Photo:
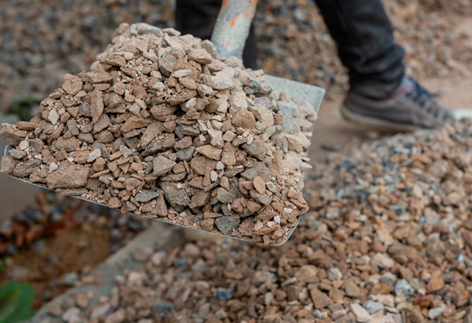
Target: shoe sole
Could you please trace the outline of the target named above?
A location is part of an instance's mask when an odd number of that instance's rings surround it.
[[[356,123],[357,124],[361,124],[371,126],[377,128],[381,128],[381,130],[385,130],[405,132],[412,132],[421,128],[409,125],[403,125],[396,123],[387,121],[380,119],[369,117],[353,112],[347,108],[345,104],[343,103],[340,110],[342,115],[345,120]]]

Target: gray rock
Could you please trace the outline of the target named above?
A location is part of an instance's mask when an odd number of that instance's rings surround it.
[[[103,143],[94,142],[92,146],[92,148],[93,150],[98,149],[101,151],[101,157],[108,158],[110,155],[106,147]]]
[[[225,301],[231,299],[234,295],[234,289],[232,288],[224,288],[218,287],[215,293],[215,297],[219,300],[221,301]]]
[[[145,190],[140,191],[135,197],[135,199],[137,202],[144,203],[148,202],[155,198],[159,196],[159,195],[157,192]]]
[[[367,310],[369,314],[373,314],[384,310],[384,306],[382,303],[375,301],[367,300],[363,305],[363,307]]]
[[[162,189],[163,189],[166,200],[179,212],[183,211],[188,204],[190,203],[190,199],[184,189],[178,189],[176,185],[168,182],[164,182],[166,183],[162,183]]]
[[[217,198],[220,202],[225,204],[232,203],[233,199],[235,198],[234,194],[233,194],[229,192],[223,188],[218,188],[217,191]]]
[[[62,319],[67,322],[71,321],[73,319],[79,315],[80,313],[80,309],[76,307],[71,307],[67,311],[66,310],[62,316]]]
[[[285,117],[285,116],[289,116],[298,117],[299,115],[299,111],[298,107],[294,102],[288,101],[280,101],[276,104],[278,105],[279,114],[280,114]]]
[[[437,307],[429,309],[428,313],[428,317],[431,319],[435,319],[442,315],[445,309],[445,307]]]
[[[164,301],[160,301],[153,306],[153,314],[158,316],[162,318],[166,317],[166,316],[174,311],[174,307],[173,304]]]
[[[294,134],[300,132],[300,125],[296,118],[295,118],[291,116],[284,116],[283,119],[282,127],[283,127],[285,133],[290,134]]]
[[[9,151],[10,156],[11,156],[17,159],[23,159],[26,155],[27,154],[23,151],[18,149],[13,149]]]
[[[36,161],[29,162],[19,166],[14,169],[13,174],[14,176],[19,177],[25,177],[31,175],[34,171],[36,167],[40,167],[38,166],[42,163],[41,162],[36,160]]]
[[[261,139],[257,136],[255,136],[253,141],[251,145],[245,144],[242,145],[242,148],[250,155],[258,159],[258,160],[263,161],[265,156],[266,150],[264,144]]]
[[[225,217],[220,217],[215,220],[215,224],[219,230],[220,231],[225,235],[227,235],[230,233],[239,226],[239,225],[241,221],[242,220],[227,216],[223,216]]]
[[[94,308],[92,312],[91,313],[90,318],[91,320],[99,318],[106,315],[110,308],[110,305],[108,304],[103,304],[105,305],[100,305]]]
[[[164,175],[170,171],[172,170],[172,169],[176,164],[175,162],[168,159],[163,156],[159,156],[153,159],[153,175],[156,176],[160,176]]]
[[[404,279],[399,279],[395,284],[394,289],[396,296],[404,296],[408,298],[412,296],[415,292],[415,289]]]
[[[340,280],[343,276],[343,275],[341,271],[337,268],[333,267],[328,270],[328,276],[329,280],[333,281],[339,278]]]
[[[176,155],[177,159],[178,160],[185,161],[189,162],[192,158],[195,152],[195,148],[196,147],[192,146],[191,147],[177,151]]]
[[[63,277],[64,282],[68,285],[73,285],[79,279],[79,275],[75,272],[72,272],[65,274]]]

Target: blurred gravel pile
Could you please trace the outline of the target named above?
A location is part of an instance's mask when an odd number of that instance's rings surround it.
[[[62,76],[66,73],[76,74],[89,68],[96,56],[110,42],[113,31],[123,22],[132,23],[141,21],[162,27],[173,26],[173,0],[129,0],[85,1],[55,0],[40,1],[8,0],[0,3],[0,94],[1,98],[0,111],[8,108],[14,100],[32,96],[42,99],[62,84]],[[325,87],[329,96],[338,94],[347,87],[347,79],[343,68],[335,54],[336,49],[312,0],[261,0],[256,20],[260,62],[266,73],[273,74]],[[407,59],[412,74],[419,77],[446,76],[450,73],[469,72],[472,60],[470,52],[461,42],[461,38],[452,32],[451,27],[438,17],[439,13],[449,12],[466,14],[471,12],[471,1],[421,0],[397,0],[386,2],[396,26],[399,42],[406,46],[409,55]]]
[[[454,125],[443,130],[419,132],[413,135],[398,135],[391,138],[362,144],[346,156],[332,154],[324,164],[319,164],[312,184],[308,186],[312,211],[306,214],[292,239],[280,248],[270,248],[229,240],[211,241],[207,239],[193,243],[175,238],[175,247],[154,253],[150,250],[137,250],[134,258],[149,261],[141,272],[126,272],[116,278],[116,287],[108,298],[103,298],[97,307],[80,310],[80,304],[66,303],[57,315],[74,314],[68,322],[182,322],[300,322],[374,323],[472,322],[472,253],[472,221],[469,216],[472,187],[471,149],[472,141],[471,122]]]

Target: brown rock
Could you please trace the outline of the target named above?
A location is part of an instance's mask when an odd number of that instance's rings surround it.
[[[190,52],[190,53],[188,57],[191,60],[193,60],[201,64],[209,64],[213,61],[210,54],[206,51],[203,49],[197,49]]]
[[[80,142],[74,137],[72,137],[68,139],[64,139],[63,137],[59,137],[54,143],[54,147],[55,146],[57,150],[64,150],[68,152],[76,151],[80,146]]]
[[[199,153],[205,156],[214,160],[219,161],[221,158],[222,153],[222,149],[219,149],[214,147],[210,145],[206,145],[204,146],[199,147],[195,150]]]
[[[420,311],[415,309],[410,313],[409,318],[410,319],[412,323],[422,323],[426,322],[424,317]]]
[[[163,124],[160,122],[154,122],[147,127],[141,138],[141,147],[146,148],[149,144],[153,140],[163,131]]]
[[[330,297],[316,288],[310,289],[310,293],[315,309],[322,309],[327,307],[333,303],[333,302]]]
[[[252,143],[250,145],[248,144],[243,144],[242,147],[248,154],[256,158],[261,161],[263,161],[265,157],[266,149],[265,145],[264,144],[261,139],[257,136],[255,136]]]
[[[243,109],[242,109],[234,115],[231,121],[234,126],[240,127],[244,129],[255,129],[256,127],[256,121],[253,114],[247,110]]]
[[[197,91],[188,89],[184,89],[180,92],[170,96],[166,101],[166,102],[172,106],[178,105],[187,101],[191,99],[192,98],[197,96]]]
[[[299,269],[295,275],[295,276],[299,281],[309,283],[313,283],[318,281],[317,272],[317,270],[315,266],[308,265],[304,265]]]
[[[38,125],[36,123],[23,121],[18,121],[20,122],[17,122],[16,126],[19,130],[30,131],[35,129]]]
[[[122,204],[119,198],[117,197],[113,197],[107,202],[108,207],[118,209],[122,207]]]
[[[1,164],[1,173],[6,174],[12,174],[12,173],[18,162],[18,161],[14,159],[15,158],[8,156],[4,156],[6,157],[2,157]]]
[[[172,170],[172,168],[177,164],[173,161],[172,161],[161,155],[153,159],[153,175],[156,176],[161,176],[166,174]]]
[[[83,83],[79,77],[69,74],[64,74],[63,78],[65,82],[63,86],[62,87],[67,93],[71,95],[75,95],[81,90],[82,90]]]
[[[442,276],[441,277],[442,273],[441,270],[437,270],[432,273],[431,278],[428,284],[428,292],[433,293],[431,292],[435,292],[441,289],[445,286],[445,282]]]
[[[214,227],[214,225],[215,219],[211,218],[208,218],[201,221],[200,224],[203,229],[207,231],[211,231]]]
[[[155,207],[156,214],[160,216],[166,216],[167,214],[167,207],[163,194],[159,195],[157,199],[157,203]]]
[[[133,116],[126,120],[125,124],[121,126],[121,131],[125,133],[133,130],[138,129],[145,127],[146,127],[152,123],[153,121],[149,119],[144,119],[139,117]]]
[[[193,195],[191,199],[191,203],[189,205],[190,208],[199,208],[205,206],[209,201],[210,197],[210,193],[202,190],[200,190],[195,194]]]
[[[27,134],[23,131],[19,130],[13,125],[5,123],[4,122],[1,126],[0,131],[0,136],[1,136],[11,145],[15,147],[19,145],[20,142],[24,140],[27,136]]]
[[[221,162],[226,165],[229,166],[234,166],[236,163],[236,155],[235,157],[236,152],[235,148],[230,144],[232,143],[226,143],[223,149],[222,154]]]
[[[49,174],[46,179],[49,188],[55,189],[59,188],[63,188],[67,189],[84,187],[87,183],[89,172],[89,168],[84,166],[62,163],[57,170]]]
[[[472,248],[472,231],[465,229],[463,231],[462,229],[461,235],[467,245],[471,248]]]
[[[256,176],[253,181],[253,184],[255,188],[259,194],[264,194],[266,193],[266,189],[264,180],[259,176]]]
[[[353,297],[354,298],[359,296],[360,294],[360,290],[358,286],[351,280],[345,282],[344,287],[345,292],[349,297]]]
[[[97,89],[95,89],[90,95],[91,104],[90,107],[90,111],[92,118],[92,122],[94,123],[98,121],[103,112],[104,108],[103,97],[102,92]]]

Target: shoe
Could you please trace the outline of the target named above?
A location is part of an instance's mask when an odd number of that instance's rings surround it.
[[[399,88],[391,98],[383,100],[375,100],[355,93],[351,91],[347,96],[341,107],[341,112],[344,118],[354,122],[377,127],[387,128],[398,131],[411,131],[419,129],[430,129],[439,127],[452,120],[452,114],[447,110],[436,103],[434,99],[438,96],[427,91],[412,78],[405,77]]]

